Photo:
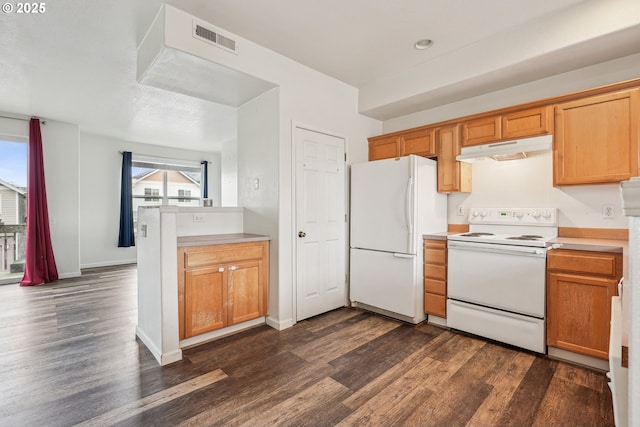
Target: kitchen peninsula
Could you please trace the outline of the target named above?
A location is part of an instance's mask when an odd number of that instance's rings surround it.
[[[234,332],[264,323],[267,309],[268,269],[268,236],[243,233],[243,208],[155,206],[139,208],[137,226],[138,272],[138,323],[135,334],[148,348],[162,366],[182,359],[182,348],[192,346]]]

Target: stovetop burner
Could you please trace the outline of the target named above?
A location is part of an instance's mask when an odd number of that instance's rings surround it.
[[[534,241],[540,239],[544,238],[543,237],[538,235],[522,235],[520,236],[513,236],[507,237],[507,239],[511,240],[515,240]]]

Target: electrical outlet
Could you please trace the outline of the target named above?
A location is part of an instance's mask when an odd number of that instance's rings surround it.
[[[614,214],[615,214],[613,205],[602,205],[602,218],[606,219],[610,219],[614,218]]]
[[[193,221],[196,222],[203,222],[205,221],[204,216],[203,214],[194,214],[193,217]]]
[[[465,214],[464,206],[462,205],[458,205],[457,208],[457,216],[464,216]]]

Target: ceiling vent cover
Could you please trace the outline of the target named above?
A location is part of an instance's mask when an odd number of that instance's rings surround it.
[[[200,39],[226,50],[231,52],[236,53],[236,42],[232,39],[223,35],[218,32],[205,27],[202,24],[198,23],[194,20],[193,25],[193,37]]]

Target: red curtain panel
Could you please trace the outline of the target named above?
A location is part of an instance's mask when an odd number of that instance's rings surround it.
[[[28,172],[26,241],[24,275],[19,286],[26,286],[37,285],[57,280],[58,274],[51,243],[44,172],[42,142],[39,119],[34,118],[30,119],[30,128],[28,152]]]

